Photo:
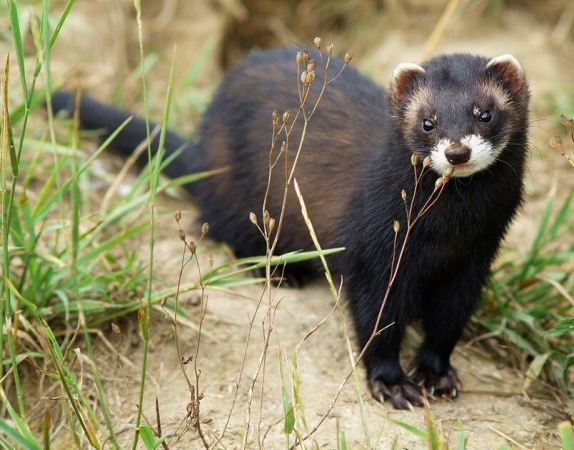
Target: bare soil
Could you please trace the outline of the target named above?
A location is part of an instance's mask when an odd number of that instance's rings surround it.
[[[572,103],[574,65],[571,56],[573,33],[559,20],[567,2],[550,2],[546,13],[509,3],[496,18],[478,2],[463,2],[430,53],[465,51],[494,55],[512,52],[523,64],[531,80],[533,96],[530,173],[527,182],[529,202],[510,233],[507,244],[525,251],[535,231],[541,203],[552,188],[570,192],[574,183],[565,161],[548,146],[548,139],[556,133],[557,114]],[[254,388],[247,448],[285,448],[279,360],[283,360],[288,379],[294,370],[295,354],[307,426],[311,430],[329,408],[350,367],[344,328],[351,324],[337,312],[330,315],[334,303],[326,283],[317,282],[302,289],[279,288],[274,296],[281,301],[274,313],[274,329],[264,368]],[[181,325],[178,332],[184,355],[193,356],[200,338],[198,357],[184,367],[193,379],[193,363],[200,370],[199,389],[203,395],[200,407],[203,434],[212,446],[225,428],[217,448],[239,448],[246,429],[248,388],[263,350],[263,326],[265,307],[259,307],[263,287],[249,286],[226,291],[207,288],[207,311],[202,325],[212,337],[200,336],[193,328]],[[524,375],[505,366],[504,361],[495,361],[472,344],[459,343],[453,357],[464,387],[455,401],[438,400],[431,403],[432,416],[451,448],[457,448],[462,432],[468,449],[495,449],[504,444],[511,448],[558,449],[555,406],[549,390],[526,391]],[[135,15],[131,1],[95,0],[76,4],[56,46],[52,62],[53,73],[68,87],[81,82],[85,90],[107,101],[114,99],[123,106],[141,112],[141,78],[134,72],[139,60]],[[147,77],[152,113],[159,119],[173,52],[176,44],[176,67],[174,128],[186,133],[192,132],[199,115],[184,104],[188,98],[186,77],[210,41],[223,35],[233,2],[202,0],[174,2],[143,1],[145,51],[158,57]],[[334,41],[340,55],[350,49],[355,55],[352,63],[384,85],[394,66],[403,61],[419,61],[425,53],[425,43],[442,12],[441,1],[410,1],[399,7],[388,6],[371,14],[364,4],[336,31],[323,30],[322,39]],[[337,448],[339,432],[344,431],[349,448],[427,448],[426,441],[390,421],[395,419],[425,430],[425,410],[397,411],[370,398],[361,368],[356,384],[352,376],[328,417],[313,436],[314,448]],[[191,396],[181,372],[170,323],[159,314],[154,318],[146,395],[146,414],[155,425],[154,400],[158,399],[164,434],[177,435]],[[142,355],[133,320],[121,322],[121,371],[116,364],[116,336],[107,333],[111,347],[100,337],[96,341],[107,392],[118,431],[134,421],[136,407],[126,387],[126,379],[136,395]],[[157,275],[176,284],[182,249],[172,215],[176,209],[183,209],[187,234],[198,236],[197,213],[192,201],[177,201],[162,195],[159,206],[161,213],[155,259]],[[206,102],[221,76],[221,47],[226,43],[221,40],[215,50],[208,54],[192,87]],[[217,266],[232,257],[223,246],[208,242],[200,250],[200,259],[212,252]],[[193,322],[198,323],[202,311],[195,295],[185,294],[180,301]],[[173,448],[202,448],[196,431],[190,429]],[[198,278],[195,270],[184,271],[184,283]],[[57,437],[60,445],[69,439],[65,426]],[[304,44],[312,45],[313,19],[305,31],[311,36]],[[327,315],[322,325],[304,341],[305,336]],[[413,330],[406,347],[412,347],[417,335]],[[131,431],[120,436],[129,443]],[[304,434],[305,424],[296,424]]]

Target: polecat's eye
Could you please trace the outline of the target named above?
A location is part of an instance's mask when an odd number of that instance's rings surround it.
[[[426,120],[423,120],[423,125],[422,127],[424,132],[429,132],[433,130],[434,130],[435,127],[434,122],[428,119],[424,119]]]
[[[480,122],[486,123],[490,122],[492,118],[492,114],[491,113],[488,109],[480,114],[479,119]]]

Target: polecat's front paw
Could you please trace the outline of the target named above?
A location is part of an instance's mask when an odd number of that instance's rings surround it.
[[[409,375],[412,377],[413,381],[424,388],[430,396],[434,397],[453,398],[457,397],[459,391],[462,387],[462,384],[458,378],[456,370],[450,365],[445,375],[438,375],[429,368],[419,366],[410,371]]]
[[[373,397],[378,401],[383,402],[389,398],[395,409],[407,409],[414,410],[413,406],[422,406],[425,400],[422,394],[421,388],[409,378],[405,376],[397,383],[387,383],[379,378],[369,379],[369,384]]]

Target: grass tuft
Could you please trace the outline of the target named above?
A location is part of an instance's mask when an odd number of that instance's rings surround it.
[[[474,319],[486,332],[488,350],[522,371],[525,375],[525,389],[537,386],[551,386],[562,400],[565,410],[569,409],[569,414],[574,414],[569,400],[574,394],[574,377],[571,369],[574,363],[574,321],[572,317],[574,310],[574,243],[571,238],[574,231],[574,191],[570,191],[559,200],[555,191],[551,192],[547,199],[539,221],[537,232],[527,253],[523,255],[508,248],[502,262],[494,273],[482,312]],[[569,161],[562,138],[556,136],[550,142],[552,146],[559,149]],[[562,116],[562,122],[568,129],[574,144],[573,121]]]

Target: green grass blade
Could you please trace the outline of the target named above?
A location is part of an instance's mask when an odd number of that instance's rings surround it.
[[[26,71],[24,59],[24,51],[18,11],[16,4],[14,0],[8,0],[8,7],[13,38],[16,51],[16,55],[18,63],[22,88],[26,104],[28,104],[29,98],[28,88],[26,78]]]
[[[574,450],[574,429],[569,421],[559,423],[558,428],[561,440],[562,448],[564,450]]]
[[[567,197],[563,203],[560,209],[556,215],[553,222],[548,230],[549,238],[552,240],[556,239],[558,236],[560,228],[564,226],[568,223],[568,219],[574,216],[574,212],[572,208],[572,203],[574,200],[574,190],[572,190]]]
[[[517,275],[517,279],[524,279],[531,275],[530,270],[534,265],[542,247],[543,247],[546,238],[548,226],[550,220],[552,209],[554,202],[554,196],[552,195],[548,197],[543,210],[537,231],[537,232],[527,258],[521,271]]]
[[[460,432],[459,437],[457,444],[457,450],[465,450],[466,448],[467,442],[467,438],[465,437],[463,423],[462,421],[459,421],[459,428]]]
[[[426,441],[428,441],[429,437],[427,433],[425,431],[415,427],[405,422],[395,419],[390,418],[387,420],[389,420],[393,423],[403,428],[408,431],[412,434]]]
[[[18,448],[30,450],[40,450],[41,446],[33,436],[29,430],[26,423],[15,415],[13,419],[20,428],[16,429],[7,423],[7,422],[4,418],[0,417],[0,429],[2,436],[0,435],[1,448],[10,449],[15,449],[4,437],[11,439],[18,447]],[[9,403],[6,404],[9,408]]]
[[[3,390],[0,390],[0,395],[7,411],[10,417],[13,421],[15,425],[11,425],[2,417],[0,417],[0,430],[2,430],[6,436],[12,439],[16,443],[20,445],[20,448],[35,450],[41,448],[39,444],[33,435],[24,417],[23,418],[15,411],[6,397]]]
[[[347,440],[346,439],[346,435],[344,430],[341,430],[339,440],[341,441],[339,442],[340,446],[339,449],[342,450],[347,450],[348,448]]]
[[[293,405],[290,398],[289,391],[286,386],[285,379],[284,364],[282,356],[279,360],[279,365],[281,384],[282,406],[283,406],[284,422],[283,432],[287,435],[291,434],[294,430],[295,426],[295,415]]]

